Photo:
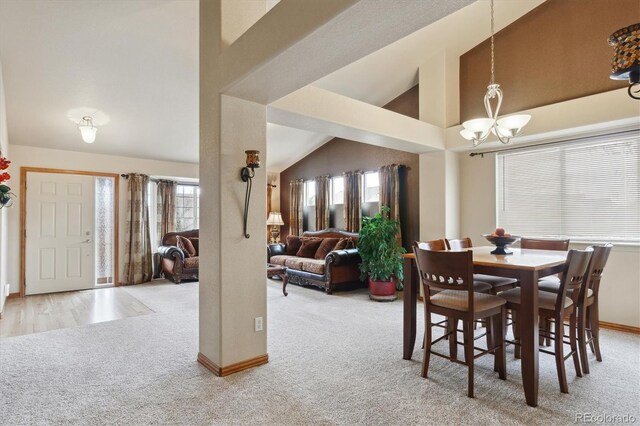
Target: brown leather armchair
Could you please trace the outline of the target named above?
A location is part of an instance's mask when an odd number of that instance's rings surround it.
[[[182,280],[191,279],[199,279],[199,229],[180,232],[172,232],[165,235],[162,240],[162,245],[157,249],[160,256],[162,274],[165,278],[169,279],[178,285]],[[195,251],[195,255],[190,255],[187,251],[180,248],[177,240],[178,235],[187,238],[192,244]]]

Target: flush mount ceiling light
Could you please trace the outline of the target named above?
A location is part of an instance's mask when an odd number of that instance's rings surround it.
[[[90,116],[84,116],[78,126],[80,130],[82,138],[85,143],[92,143],[95,141],[97,129],[93,124],[92,117]]]
[[[459,132],[466,139],[472,141],[473,146],[478,146],[487,139],[490,133],[493,133],[503,145],[509,143],[510,139],[517,135],[521,130],[529,121],[531,116],[526,114],[512,115],[498,119],[498,115],[503,99],[503,95],[499,84],[495,83],[494,66],[494,1],[491,0],[490,6],[491,10],[491,79],[484,97],[484,103],[488,118],[479,118],[466,121],[463,124],[464,129]],[[491,103],[492,99],[496,101],[495,112],[493,111]]]
[[[612,70],[611,79],[629,81],[628,94],[632,98],[640,101],[640,23],[637,23],[621,29],[613,33],[608,40],[609,45],[613,47],[615,51],[612,61]]]

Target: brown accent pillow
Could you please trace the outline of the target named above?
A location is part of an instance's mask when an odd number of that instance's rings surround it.
[[[186,257],[193,257],[196,255],[196,251],[193,245],[189,239],[185,237],[178,235],[177,238],[177,247],[181,249],[185,254]]]
[[[198,256],[199,254],[199,237],[192,237],[187,239],[189,239],[189,240],[192,244],[196,253],[195,256]]]
[[[302,241],[300,237],[292,235],[288,235],[286,238],[286,247],[285,254],[295,256],[302,244]]]
[[[338,242],[340,238],[324,238],[321,243],[315,254],[315,259],[325,259],[328,253],[332,251]]]
[[[341,250],[353,248],[355,247],[354,243],[352,238],[348,237],[344,238],[341,238],[336,245],[333,250]]]
[[[295,255],[299,257],[310,258],[314,258],[314,256],[319,247],[322,242],[322,238],[308,237],[301,237],[302,243],[301,247]]]

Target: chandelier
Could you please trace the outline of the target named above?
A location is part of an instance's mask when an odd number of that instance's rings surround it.
[[[499,111],[502,103],[503,97],[502,91],[499,84],[495,83],[494,66],[494,0],[491,0],[490,6],[491,10],[491,79],[484,97],[484,105],[489,118],[479,118],[466,121],[462,124],[464,128],[460,132],[461,136],[468,140],[472,141],[474,147],[479,145],[487,139],[489,134],[493,133],[499,141],[505,144],[509,143],[510,139],[517,135],[521,130],[529,121],[531,117],[530,115],[522,114],[508,116],[498,119]],[[491,101],[495,99],[495,111],[492,107]]]

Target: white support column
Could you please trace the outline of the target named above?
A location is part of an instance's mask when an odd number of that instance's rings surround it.
[[[266,173],[264,166],[255,170],[249,213],[248,232],[252,237],[245,239],[243,233],[243,217],[245,186],[240,177],[240,170],[245,164],[245,150],[259,150],[263,155],[266,151],[266,106],[222,95],[219,88],[220,1],[201,2],[200,15],[201,23],[200,76],[200,161],[201,211],[200,246],[201,256],[199,294],[199,349],[198,360],[217,375],[224,375],[267,362],[266,345],[266,265],[265,261]],[[262,316],[263,331],[254,332],[254,319]]]
[[[419,102],[420,120],[442,128],[447,128],[459,123],[459,56],[453,52],[443,50],[428,59],[419,66],[419,83],[420,87]]]
[[[459,161],[458,154],[447,150],[420,154],[420,239],[425,240],[444,238],[458,238],[460,230]],[[458,56],[446,51],[441,51],[424,62],[419,69],[419,100],[420,120],[442,128],[456,124],[459,120],[459,73]]]
[[[446,238],[459,238],[460,227],[459,176],[459,159],[458,154],[450,151],[441,151],[420,154],[420,239],[427,240]]]

